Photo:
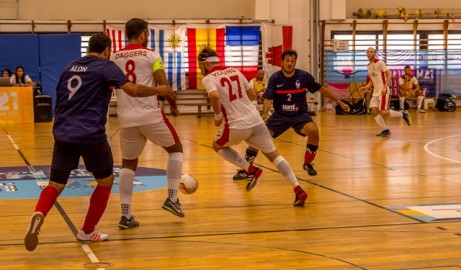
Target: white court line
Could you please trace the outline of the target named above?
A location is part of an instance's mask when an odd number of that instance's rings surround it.
[[[442,159],[453,162],[457,163],[461,163],[461,161],[460,160],[456,160],[448,158],[438,155],[433,152],[429,150],[429,146],[433,143],[450,138],[459,137],[461,137],[461,135],[454,135],[452,136],[444,137],[437,139],[434,140],[429,142],[424,145],[424,150],[431,155],[432,155],[441,159]]]
[[[92,263],[100,263],[100,262],[96,256],[87,244],[83,244],[82,247],[82,248]],[[4,130],[6,133],[6,135],[14,147],[17,151],[22,153],[21,149],[19,148],[17,144],[12,137],[8,134],[6,130]],[[36,172],[32,165],[28,165],[29,168],[33,173],[34,171],[34,175],[37,181],[41,180],[42,181],[41,179],[37,179]],[[105,270],[105,268],[97,268],[97,270]]]
[[[87,244],[83,244],[82,247],[82,248],[92,263],[98,263],[100,262],[96,256]],[[105,270],[105,268],[97,268],[97,270]]]

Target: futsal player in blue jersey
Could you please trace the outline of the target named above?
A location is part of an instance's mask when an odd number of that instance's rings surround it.
[[[46,216],[65,187],[71,171],[78,167],[80,157],[82,157],[87,170],[91,172],[97,181],[97,185],[91,195],[89,207],[82,229],[78,231],[76,238],[81,241],[107,241],[109,236],[98,231],[96,227],[106,208],[114,179],[113,170],[113,158],[107,139],[105,128],[108,106],[112,93],[111,87],[119,87],[129,95],[139,97],[157,95],[163,96],[168,100],[174,100],[174,93],[169,86],[149,87],[131,83],[115,63],[108,60],[111,53],[111,40],[103,34],[96,34],[90,38],[88,55],[77,60],[68,65],[62,73],[56,88],[57,94],[53,132],[55,142],[53,152],[49,185],[42,190],[37,203],[24,239],[26,249],[32,251],[36,248],[38,241],[38,234]]]
[[[263,94],[264,102],[262,113],[263,119],[267,119],[266,124],[273,138],[276,138],[292,127],[296,133],[304,137],[308,136],[304,158],[303,169],[307,171],[310,176],[318,175],[312,163],[315,158],[318,149],[319,141],[319,131],[317,126],[308,112],[306,96],[308,91],[312,93],[319,92],[325,96],[336,102],[347,112],[351,109],[334,95],[328,88],[323,86],[316,81],[312,75],[305,71],[296,68],[297,54],[296,50],[286,50],[281,54],[282,66],[281,70],[274,73],[270,78],[265,93]],[[258,151],[253,148],[249,147],[246,151],[245,159],[251,163],[253,163]],[[233,180],[245,179],[246,175],[244,171],[238,171]],[[274,111],[268,119],[268,112],[273,104]]]

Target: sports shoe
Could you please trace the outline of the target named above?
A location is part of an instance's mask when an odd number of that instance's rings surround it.
[[[94,231],[88,234],[86,234],[83,230],[79,230],[76,236],[77,240],[84,242],[94,242],[105,241],[109,240],[109,238],[108,234],[104,234],[95,229]]]
[[[402,116],[405,121],[406,122],[408,126],[410,126],[412,122],[412,119],[407,110],[405,110],[402,112]]]
[[[244,180],[248,178],[248,174],[243,170],[241,169],[236,171],[238,172],[233,176],[233,180]]]
[[[376,134],[376,136],[388,137],[392,134],[391,133],[389,129],[385,129],[387,130],[384,130],[380,133]]]
[[[305,202],[306,201],[308,196],[306,192],[305,192],[299,185],[294,188],[295,193],[295,197],[294,206],[304,206]]]
[[[426,111],[423,109],[418,109],[417,112],[421,113],[425,113]]]
[[[253,172],[249,173],[248,174],[248,182],[246,188],[247,191],[249,191],[256,186],[258,178],[259,178],[262,173],[262,169],[261,169],[258,167],[254,167],[254,168]]]
[[[121,229],[127,229],[139,226],[139,222],[136,220],[135,219],[133,215],[130,219],[129,219],[124,216],[122,216],[119,222],[118,227]]]
[[[313,176],[317,175],[317,172],[313,166],[315,164],[311,163],[307,163],[303,165],[303,169],[311,176]]]
[[[185,216],[180,207],[181,205],[179,202],[179,198],[176,203],[173,203],[170,198],[167,198],[164,203],[162,207],[162,209],[166,210],[179,217],[183,217]]]
[[[24,240],[25,247],[28,251],[32,251],[35,250],[35,249],[38,244],[38,237],[40,230],[41,227],[44,221],[44,217],[42,213],[40,212],[35,212],[31,218],[28,230],[27,231]]]

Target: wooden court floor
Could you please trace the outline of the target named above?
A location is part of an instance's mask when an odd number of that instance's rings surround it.
[[[40,244],[34,252],[27,252],[23,246],[23,237],[37,199],[5,199],[0,191],[0,269],[235,269],[378,269],[383,270],[406,269],[439,269],[449,270],[461,268],[461,219],[421,220],[405,207],[431,205],[440,210],[448,210],[455,217],[461,214],[461,112],[429,112],[424,115],[411,111],[414,122],[409,128],[401,119],[386,119],[393,135],[389,138],[375,137],[380,130],[371,116],[337,116],[331,111],[318,113],[314,118],[320,128],[321,143],[315,163],[319,175],[312,177],[301,169],[306,140],[290,131],[274,141],[280,152],[288,160],[303,187],[309,194],[308,203],[302,208],[293,207],[294,194],[289,184],[261,154],[255,161],[264,171],[257,186],[250,193],[245,190],[246,181],[232,181],[236,168],[227,163],[210,148],[215,131],[210,114],[200,119],[190,114],[171,119],[184,145],[184,172],[193,175],[200,183],[199,189],[194,195],[179,195],[186,218],[178,218],[160,208],[166,197],[166,188],[135,193],[133,211],[142,226],[128,230],[119,230],[117,226],[120,216],[117,193],[112,195],[107,209],[98,227],[110,235],[110,242],[83,244],[75,240],[74,233],[82,224],[88,205],[88,197],[73,197],[61,198],[45,220],[40,237]],[[52,145],[51,122],[19,125],[4,125],[0,131],[0,166],[48,166],[50,162]],[[140,159],[139,166],[165,169],[167,156],[161,148],[148,143]],[[117,166],[121,164],[117,118],[109,117],[107,130]],[[246,145],[242,144],[236,148],[243,154]]]

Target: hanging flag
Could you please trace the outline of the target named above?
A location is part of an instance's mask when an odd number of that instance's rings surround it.
[[[159,26],[149,26],[150,34],[150,40],[148,46],[149,48],[158,52],[163,60],[165,72],[169,82],[173,90],[177,90],[186,89],[186,82],[185,75],[186,71],[185,62],[185,34],[186,26],[182,26],[178,27],[174,25],[163,25]]]
[[[111,39],[112,43],[112,51],[113,53],[118,51],[122,49],[126,46],[127,42],[126,36],[123,27],[107,26],[105,30],[107,36]]]
[[[225,51],[225,67],[233,67],[241,71],[245,76],[249,80],[257,76],[260,39],[260,26],[226,26],[225,33],[226,42]]]
[[[270,77],[276,71],[280,70],[281,64],[281,55],[284,50],[292,50],[292,42],[293,30],[292,26],[288,25],[277,25],[266,23],[261,24],[262,31],[263,67],[268,77]]]
[[[201,82],[202,76],[198,67],[197,60],[198,53],[204,48],[208,46],[216,51],[221,63],[227,67],[233,67],[239,70],[245,75],[248,80],[256,76],[258,67],[258,60],[260,40],[260,26],[209,26],[209,29],[202,25],[195,27],[189,25],[187,29],[187,46],[189,70],[188,77],[188,88],[195,89],[203,89]]]
[[[224,52],[225,42],[225,27],[211,28],[206,28],[206,25],[201,25],[198,27],[196,27],[189,25],[187,29],[187,40],[188,66],[189,70],[188,77],[188,89],[205,89],[202,85],[201,81],[203,77],[197,63],[197,57],[202,49],[208,46],[211,48],[216,50],[219,59],[222,64],[225,60]]]

